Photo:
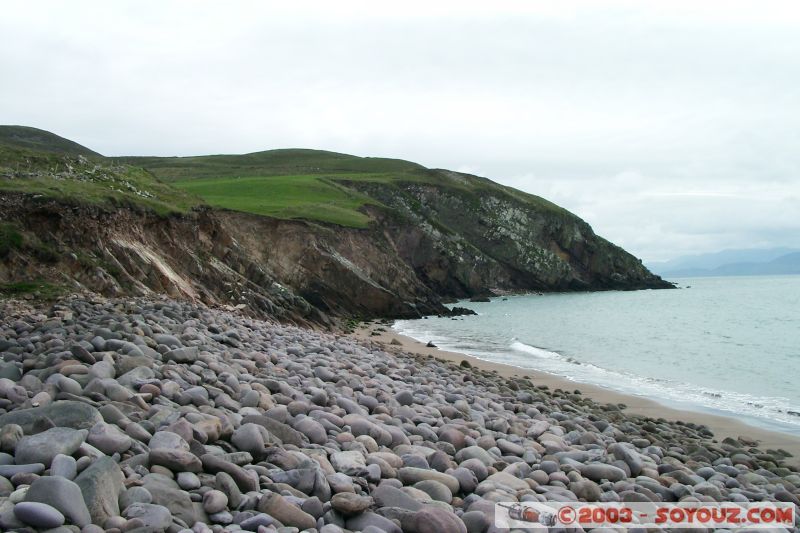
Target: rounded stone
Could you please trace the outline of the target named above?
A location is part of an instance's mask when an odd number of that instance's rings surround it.
[[[441,508],[429,506],[425,507],[414,516],[415,533],[467,533],[467,528],[463,521],[453,513]]]
[[[367,496],[360,496],[353,493],[336,493],[331,499],[331,507],[345,515],[352,515],[364,512],[366,510],[374,503],[372,498]]]
[[[203,496],[202,506],[206,513],[211,514],[219,513],[225,510],[228,504],[228,498],[224,493],[218,490],[208,490]]]
[[[65,518],[63,514],[52,506],[43,503],[35,502],[19,502],[14,507],[14,515],[21,521],[26,524],[42,529],[56,528],[64,524]]]

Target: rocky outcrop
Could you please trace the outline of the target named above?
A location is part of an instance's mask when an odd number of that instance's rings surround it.
[[[456,195],[452,189],[409,184],[368,191],[386,206],[369,208],[373,221],[368,228],[348,228],[272,218],[200,207],[186,215],[159,215],[135,206],[104,207],[10,193],[0,194],[0,222],[13,223],[27,244],[11,250],[0,262],[0,283],[42,278],[75,289],[83,288],[108,295],[138,295],[161,294],[214,304],[246,307],[255,313],[297,323],[328,324],[332,317],[411,317],[448,312],[441,299],[530,290],[592,290],[661,287],[668,285],[648,272],[636,258],[595,235],[587,224],[565,211],[539,212],[504,195]]]

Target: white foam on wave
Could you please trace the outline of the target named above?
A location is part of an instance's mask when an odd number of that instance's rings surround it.
[[[511,349],[529,354],[539,358],[548,359],[564,359],[561,355],[556,352],[547,350],[523,343],[516,340],[509,345]]]
[[[477,342],[467,345],[430,328],[421,329],[416,327],[417,321],[402,321],[395,324],[394,329],[399,333],[424,342],[432,341],[442,349],[466,354],[486,361],[506,364],[552,374],[574,382],[592,384],[627,394],[645,397],[670,405],[676,403],[705,411],[714,411],[729,415],[750,417],[755,420],[779,425],[784,430],[800,433],[800,414],[800,406],[792,405],[788,398],[758,396],[704,387],[700,388],[694,384],[677,382],[662,378],[645,376],[609,369],[549,350],[513,339],[504,347]]]

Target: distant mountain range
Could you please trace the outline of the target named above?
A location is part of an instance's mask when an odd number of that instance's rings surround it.
[[[755,275],[783,275],[800,274],[800,250],[789,248],[726,250],[714,253],[686,256],[664,262],[647,264],[649,268],[654,272],[664,277],[740,276]]]

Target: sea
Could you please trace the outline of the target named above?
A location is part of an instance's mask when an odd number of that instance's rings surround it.
[[[730,416],[755,426],[800,435],[800,276],[752,276],[744,277],[694,278],[673,279],[679,289],[661,290],[534,294],[492,298],[490,302],[460,302],[453,304],[475,310],[476,316],[396,321],[395,331],[423,342],[431,341],[442,349],[468,354],[486,360],[546,372],[576,382],[596,385],[632,395],[646,397],[670,407]]]

